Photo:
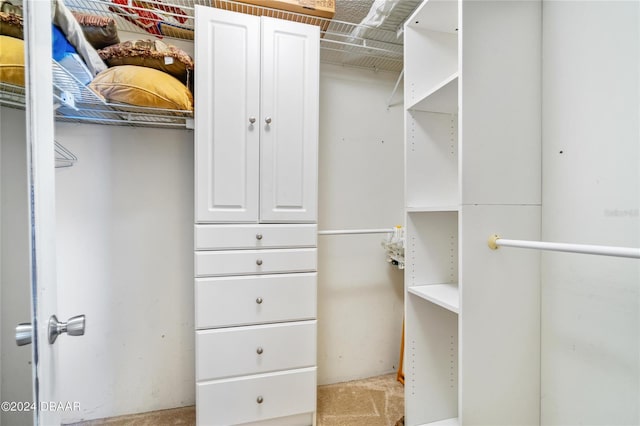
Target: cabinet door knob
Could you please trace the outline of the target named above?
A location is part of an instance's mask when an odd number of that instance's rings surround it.
[[[257,265],[259,266],[263,264],[263,263],[262,259],[257,259],[256,262]]]
[[[266,117],[265,119],[265,123],[270,124],[272,122],[272,118],[270,117]]]
[[[257,235],[256,233],[256,238],[257,240],[261,240],[263,237],[264,236],[260,233],[258,233]]]
[[[263,402],[264,400],[262,396],[258,396],[256,400],[258,404],[264,403]]]
[[[263,300],[263,298],[259,297],[256,299],[256,303],[258,304],[262,304]]]
[[[254,117],[250,117],[249,120],[250,123],[253,124],[256,122],[256,118]]]
[[[262,347],[258,347],[256,351],[259,355],[263,353],[263,349]]]

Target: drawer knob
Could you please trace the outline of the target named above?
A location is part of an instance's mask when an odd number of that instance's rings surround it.
[[[263,300],[263,298],[259,297],[256,299],[256,303],[258,304],[262,304]]]
[[[256,234],[256,239],[258,240],[262,240],[263,236],[261,233],[257,233],[259,234]]]
[[[262,402],[264,401],[262,396],[258,396],[256,401],[257,401],[258,404],[264,403]]]
[[[263,263],[262,259],[257,259],[256,262],[257,265],[259,266],[263,264]]]
[[[261,355],[263,353],[263,349],[262,347],[258,347],[256,351],[257,353],[257,354]]]

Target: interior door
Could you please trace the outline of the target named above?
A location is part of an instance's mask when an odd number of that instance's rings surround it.
[[[57,403],[56,375],[58,363],[56,345],[50,343],[49,330],[49,320],[57,313],[55,221],[55,185],[54,132],[52,90],[51,45],[51,1],[28,0],[23,3],[25,18],[25,61],[27,164],[29,171],[28,179],[30,199],[30,248],[32,307],[32,339],[34,395],[34,425],[60,425],[60,411],[50,408],[50,403]]]
[[[0,109],[0,297],[1,350],[0,363],[0,401],[6,404],[0,412],[0,425],[27,425],[33,423],[33,416],[30,407],[18,406],[18,402],[31,402],[33,398],[32,359],[32,346],[16,346],[15,325],[22,322],[31,323],[30,258],[30,225],[26,133],[26,122],[23,101],[13,103],[10,98],[4,98]],[[13,92],[14,86],[0,81],[3,93]],[[7,48],[0,42],[0,49]],[[23,89],[18,89],[16,93],[23,93]]]

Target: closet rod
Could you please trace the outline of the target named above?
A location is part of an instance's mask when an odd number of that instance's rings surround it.
[[[545,250],[576,253],[621,257],[640,259],[640,248],[634,248],[607,246],[576,244],[532,241],[520,240],[514,240],[504,239],[497,235],[491,235],[488,241],[488,245],[491,249],[495,250],[502,246],[508,247],[525,248]]]
[[[349,230],[322,230],[318,231],[318,235],[336,235],[357,234],[380,234],[393,233],[395,229],[351,229]]]

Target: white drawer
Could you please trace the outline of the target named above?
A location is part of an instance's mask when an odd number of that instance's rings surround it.
[[[196,381],[217,379],[243,375],[256,374],[298,368],[311,367],[316,365],[316,320],[301,322],[273,324],[243,327],[236,327],[196,331]]]
[[[197,424],[203,426],[234,425],[314,412],[316,408],[316,367],[304,369],[206,382],[197,382],[196,390]]]
[[[255,225],[195,225],[195,250],[220,250],[243,249],[313,247],[317,247],[317,225],[289,225],[257,224]]]
[[[201,278],[195,279],[195,326],[199,329],[206,328],[313,319],[317,316],[317,273],[300,273],[298,274],[281,274],[246,276]]]
[[[317,270],[317,249],[313,248],[303,249],[235,250],[229,251],[201,251],[195,252],[195,277],[212,276],[220,276],[254,274],[262,274],[296,272],[312,272]]]

